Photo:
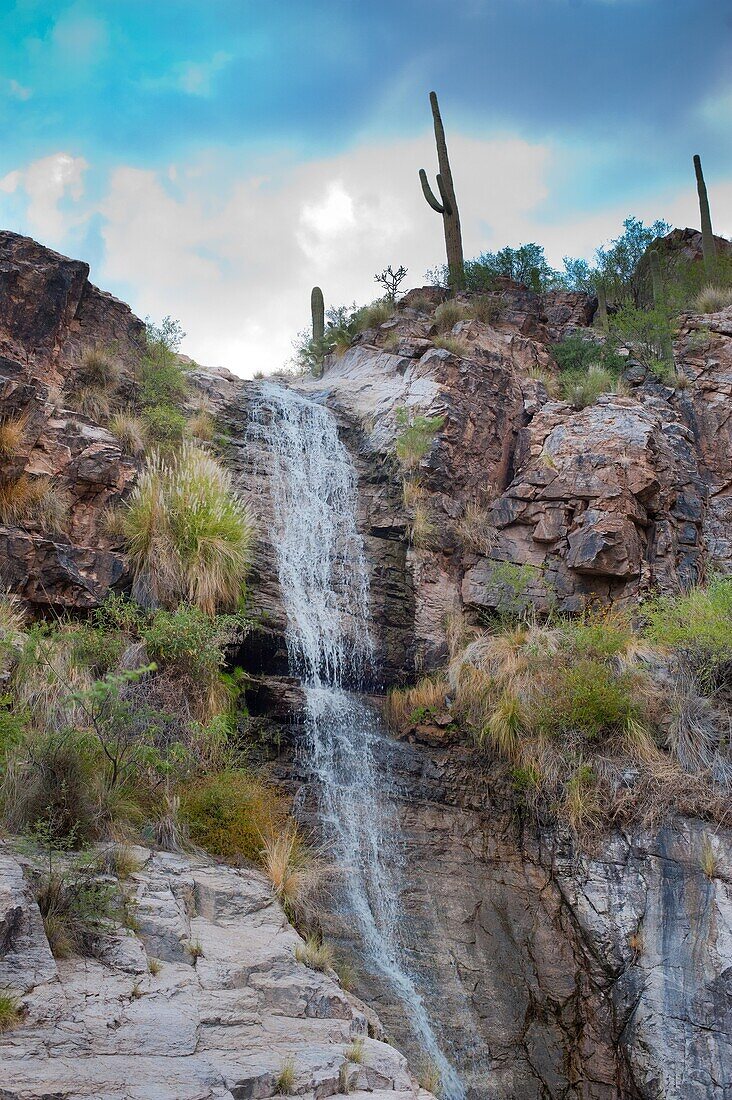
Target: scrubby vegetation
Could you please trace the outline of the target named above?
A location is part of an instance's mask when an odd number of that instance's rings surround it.
[[[506,614],[493,629],[452,635],[452,658],[446,670],[389,696],[386,712],[391,725],[402,730],[433,722],[447,713],[458,729],[501,764],[518,810],[560,819],[585,837],[616,821],[653,820],[683,809],[714,819],[724,812],[732,776],[728,707],[732,697],[732,579],[717,579],[708,586],[677,597],[663,596],[646,604],[637,623],[619,611],[589,612],[576,619],[549,618],[542,623],[521,610]]]
[[[184,443],[178,452],[167,456],[153,453],[135,487],[125,516],[123,528],[129,557],[135,573],[137,596],[145,602],[153,601],[164,606],[174,606],[181,600],[187,600],[211,614],[219,607],[235,607],[240,598],[249,560],[252,526],[247,511],[234,494],[230,475],[214,458],[192,443]]]

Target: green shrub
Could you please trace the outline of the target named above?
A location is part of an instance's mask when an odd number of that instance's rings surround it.
[[[123,634],[103,629],[90,624],[82,624],[61,635],[69,646],[72,660],[77,667],[88,669],[95,678],[101,677],[117,668],[127,645],[127,640]]]
[[[130,560],[135,574],[137,591],[145,599],[170,608],[185,599],[209,614],[214,614],[218,606],[235,607],[239,601],[248,566],[252,527],[247,510],[234,493],[230,474],[212,457],[191,443],[184,443],[179,453],[167,459],[152,455],[132,494],[124,520],[124,530]]]
[[[378,300],[357,310],[350,323],[355,334],[379,326],[391,318],[394,312],[394,305],[385,300]]]
[[[589,369],[586,374],[580,373],[566,373],[561,376],[560,389],[563,399],[572,403],[576,409],[583,409],[595,403],[602,394],[613,392],[617,387],[617,377],[603,367],[595,366]]]
[[[181,791],[181,817],[189,828],[191,840],[213,854],[229,861],[260,860],[265,838],[283,829],[286,816],[284,806],[274,791],[247,773],[240,771],[229,771],[204,777]]]
[[[92,623],[102,631],[118,631],[134,635],[139,634],[147,621],[147,613],[136,603],[126,595],[110,592],[102,603],[92,614]]]
[[[659,597],[644,607],[645,637],[659,646],[692,650],[700,649],[708,653],[711,658],[732,657],[732,578],[719,577],[712,580],[706,588],[697,587],[682,595]]]
[[[622,372],[626,364],[625,358],[618,354],[612,342],[598,343],[576,334],[567,337],[559,343],[550,346],[550,351],[561,372],[573,374],[586,373],[593,367],[599,366],[616,375]]]
[[[148,320],[146,327],[146,346],[139,369],[140,393],[141,401],[144,406],[174,405],[186,396],[187,386],[184,369],[177,355],[177,350],[185,334],[181,330],[179,323],[167,316],[160,325],[156,325]]]
[[[441,415],[433,417],[428,417],[418,414],[413,416],[406,407],[397,407],[396,412],[396,424],[401,429],[397,437],[395,447],[397,457],[405,470],[414,469],[427,454],[436,435],[444,425],[445,417]]]
[[[651,371],[657,371],[660,363],[665,363],[668,357],[672,333],[668,309],[664,306],[657,306],[651,309],[644,310],[631,305],[623,305],[614,315],[611,320],[611,330],[619,341],[628,345],[639,362]]]
[[[185,416],[177,409],[171,406],[163,404],[157,404],[144,408],[143,413],[145,435],[154,442],[165,444],[171,444],[178,443],[182,440],[186,426]]]
[[[23,1011],[18,996],[10,991],[0,990],[0,1034],[10,1030],[21,1022],[23,1015]]]
[[[114,931],[116,920],[121,914],[120,898],[114,886],[95,880],[86,874],[71,878],[52,870],[37,887],[36,896],[51,950],[55,958],[64,958],[74,955],[89,957],[97,956],[105,940]]]
[[[224,663],[224,647],[242,625],[242,621],[236,616],[225,616],[211,617],[203,613],[198,607],[182,604],[173,611],[159,610],[152,618],[148,626],[143,629],[142,634],[150,658],[161,666],[172,665],[182,672],[191,676],[209,679],[218,674]]]
[[[552,690],[541,702],[536,719],[537,728],[551,736],[558,737],[568,733],[578,733],[591,741],[603,735],[623,732],[631,720],[638,718],[638,708],[633,698],[633,684],[628,674],[614,672],[600,660],[584,659],[571,666],[557,671]]]

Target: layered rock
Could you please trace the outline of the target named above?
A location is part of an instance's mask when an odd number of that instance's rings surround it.
[[[32,1100],[52,1096],[72,1100],[228,1100],[275,1095],[283,1066],[292,1066],[296,1094],[320,1099],[348,1089],[356,1097],[417,1096],[419,1091],[402,1054],[369,1034],[368,1018],[357,1002],[340,988],[334,973],[317,973],[297,961],[295,951],[302,942],[288,922],[261,874],[136,848],[143,865],[130,879],[129,892],[135,915],[135,932],[121,930],[106,940],[98,958],[55,960],[49,949],[38,908],[18,862],[7,851],[0,855],[0,987],[17,992],[23,1019],[0,1037],[0,1093],[8,1100]],[[360,1060],[347,1059],[357,1040]]]

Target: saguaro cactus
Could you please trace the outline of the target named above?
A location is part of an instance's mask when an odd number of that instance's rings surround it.
[[[670,328],[665,308],[666,302],[664,284],[661,269],[659,252],[655,249],[651,249],[648,253],[652,280],[654,307],[660,319],[660,330],[659,335],[662,360],[673,367],[674,361],[673,345]]]
[[[433,117],[438,157],[439,171],[437,175],[437,184],[442,202],[438,201],[431,189],[424,169],[420,169],[419,174],[423,192],[426,200],[432,209],[442,216],[451,289],[457,290],[462,289],[465,283],[464,265],[460,221],[450,166],[444,130],[440,114],[436,93],[430,91],[430,101]]]
[[[653,296],[654,306],[659,307],[664,304],[664,294],[663,281],[661,271],[659,254],[656,249],[649,250],[649,258],[652,281]]]
[[[312,288],[311,297],[312,331],[312,336],[314,341],[323,340],[325,324],[324,313],[324,300],[323,293],[320,287],[316,286]]]
[[[703,175],[700,156],[695,153],[693,160],[695,171],[700,210],[703,258],[705,268],[708,274],[711,274],[715,259],[715,246],[708,199],[706,187]]]
[[[608,331],[608,322],[607,299],[605,284],[600,280],[597,285],[598,311],[598,317],[600,326],[604,331]]]

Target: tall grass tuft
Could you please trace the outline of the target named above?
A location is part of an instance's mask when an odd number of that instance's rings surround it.
[[[252,531],[249,513],[234,492],[230,474],[213,458],[191,442],[183,444],[179,453],[170,456],[152,455],[134,490],[125,516],[124,529],[128,552],[135,576],[136,593],[141,602],[171,607],[185,599],[209,614],[214,614],[219,607],[231,608],[237,605],[248,568]]]
[[[12,458],[18,453],[22,445],[27,427],[28,417],[22,413],[0,419],[0,458]]]

